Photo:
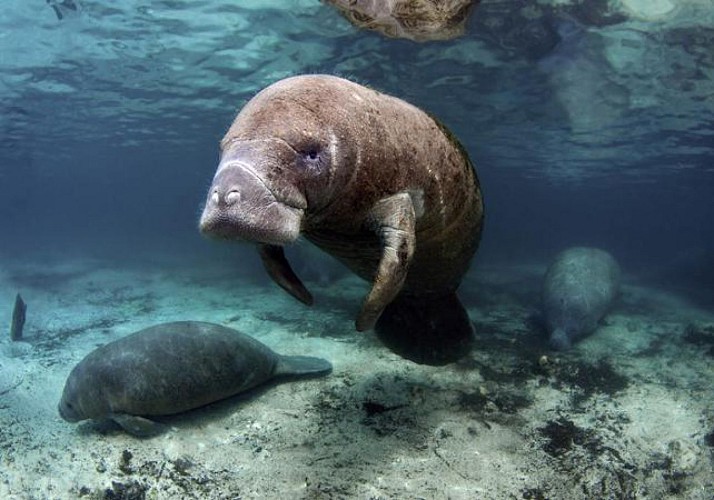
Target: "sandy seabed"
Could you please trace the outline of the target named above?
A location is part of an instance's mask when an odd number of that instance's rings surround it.
[[[24,342],[11,342],[6,334],[0,343],[0,498],[55,499],[76,498],[99,499],[344,499],[567,499],[714,498],[714,314],[674,294],[626,282],[620,302],[597,332],[567,353],[550,352],[535,318],[542,267],[476,268],[460,291],[477,331],[476,349],[461,362],[443,367],[420,366],[393,355],[373,335],[354,332],[353,319],[367,285],[347,276],[326,283],[306,282],[317,298],[311,309],[296,302],[270,283],[227,273],[219,266],[139,266],[89,260],[4,261],[0,268],[0,324],[9,325],[15,293],[20,291],[28,305]],[[168,431],[150,439],[136,439],[109,422],[70,424],[60,418],[56,407],[70,369],[96,346],[157,323],[187,319],[216,322],[250,334],[282,354],[307,354],[330,359],[335,370],[327,377],[276,384],[189,413],[161,419]]]

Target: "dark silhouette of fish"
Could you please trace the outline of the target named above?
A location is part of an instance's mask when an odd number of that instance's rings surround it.
[[[543,310],[550,337],[550,344],[554,349],[563,350],[570,348],[574,342],[592,333],[597,327],[600,320],[606,315],[619,293],[620,279],[620,270],[618,264],[610,254],[603,250],[586,247],[572,247],[558,254],[546,273],[543,285]]]
[[[64,0],[60,1],[54,0],[46,0],[46,2],[54,11],[58,19],[58,20],[62,20],[68,15],[78,13],[79,9],[78,3],[73,0]]]

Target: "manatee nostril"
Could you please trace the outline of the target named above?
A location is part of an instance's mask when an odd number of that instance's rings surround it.
[[[232,205],[238,202],[240,198],[240,194],[237,190],[233,190],[228,192],[225,196],[225,203],[228,205]]]
[[[235,189],[227,191],[222,190],[218,188],[215,188],[211,191],[209,200],[212,205],[217,206],[230,206],[236,204],[240,199],[240,195],[239,191]]]

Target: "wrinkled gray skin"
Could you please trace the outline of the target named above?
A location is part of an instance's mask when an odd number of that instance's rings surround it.
[[[573,343],[596,330],[599,322],[608,312],[619,293],[620,279],[620,270],[618,265],[610,254],[600,249],[585,247],[572,247],[560,253],[549,267],[545,276],[542,294],[544,316],[550,337],[550,344],[554,349],[563,350],[570,348]]]
[[[304,75],[280,80],[258,93],[240,112],[221,142],[222,156],[199,223],[202,233],[210,237],[258,242],[263,262],[271,279],[303,303],[312,304],[312,296],[292,270],[283,253],[282,246],[294,242],[301,235],[345,264],[350,270],[373,284],[355,321],[357,331],[372,330],[385,309],[401,293],[405,310],[420,299],[419,309],[448,299],[455,312],[464,316],[464,338],[471,334],[467,316],[454,294],[479,243],[483,218],[483,205],[478,179],[465,151],[449,131],[423,111],[403,101],[338,77],[326,75]],[[401,319],[413,317],[406,311]]]
[[[331,365],[323,359],[299,356],[280,356],[258,341],[235,330],[211,323],[184,321],[155,325],[95,349],[76,365],[67,379],[58,409],[61,416],[65,421],[74,422],[86,419],[112,419],[130,433],[139,436],[148,436],[160,432],[161,426],[143,417],[176,414],[227,398],[255,387],[277,376],[321,374],[331,371]]]

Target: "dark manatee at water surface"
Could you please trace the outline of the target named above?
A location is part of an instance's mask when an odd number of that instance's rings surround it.
[[[281,356],[251,337],[233,329],[206,322],[182,321],[155,325],[95,349],[76,365],[67,379],[59,406],[59,413],[66,421],[75,422],[86,419],[112,419],[132,434],[141,436],[156,434],[162,427],[145,417],[176,414],[230,397],[281,376],[320,375],[331,371],[331,363],[319,358],[300,356]]]
[[[570,348],[574,342],[594,332],[600,321],[610,309],[618,295],[620,284],[620,270],[618,264],[610,254],[601,249],[586,247],[572,247],[559,253],[549,267],[545,275],[542,293],[543,311],[547,328],[550,335],[550,344],[555,349],[562,350]]]
[[[302,236],[333,256],[372,285],[356,319],[357,331],[375,328],[382,341],[400,355],[421,363],[444,364],[466,355],[473,341],[473,330],[467,314],[455,293],[478,245],[483,221],[483,205],[478,178],[466,153],[454,136],[441,123],[411,104],[341,78],[325,75],[305,75],[281,80],[263,90],[244,106],[221,142],[222,154],[200,222],[201,232],[212,237],[257,242],[266,269],[274,281],[299,300],[310,305],[313,298],[291,268],[281,248]]]

